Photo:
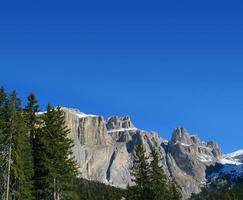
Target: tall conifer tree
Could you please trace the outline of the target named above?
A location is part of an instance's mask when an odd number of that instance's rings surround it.
[[[39,167],[37,163],[39,162],[39,156],[41,149],[38,143],[39,136],[41,129],[41,122],[39,114],[38,116],[39,109],[39,105],[37,100],[34,94],[32,93],[28,96],[27,100],[28,100],[27,104],[25,108],[25,119],[28,129],[29,136],[31,145],[31,151],[33,158],[33,168],[34,174],[32,178],[33,184],[33,194],[35,197],[36,200],[37,198],[38,184],[36,180],[36,178],[39,176],[36,174],[37,169],[35,168]]]
[[[5,161],[6,161],[5,155],[6,151],[5,141],[4,126],[4,107],[6,99],[6,95],[5,91],[3,87],[1,87],[0,90],[0,198],[3,199],[4,199],[5,195],[6,177],[6,165]]]
[[[2,143],[3,149],[3,168],[5,173],[4,182],[4,190],[3,199],[7,200],[14,199],[18,200],[27,199],[33,199],[31,189],[32,185],[31,178],[33,174],[32,161],[31,149],[26,125],[24,121],[24,113],[20,106],[20,100],[17,96],[14,90],[7,98],[4,104],[3,109],[3,121],[2,134],[4,139]]]
[[[167,183],[166,176],[165,176],[163,168],[161,164],[161,160],[157,151],[155,148],[152,148],[152,150],[150,156],[151,160],[150,165],[150,179],[151,183],[150,186],[152,191],[152,195],[151,195],[153,200],[169,200],[169,189],[167,185]]]
[[[38,115],[37,115],[40,110],[39,109],[39,105],[37,100],[34,94],[32,93],[28,96],[27,100],[28,100],[27,104],[25,108],[26,114],[26,123],[28,127],[30,136],[31,144],[34,145],[34,141],[36,133],[39,127],[40,123]]]
[[[69,200],[73,200],[77,197],[75,193],[75,181],[77,173],[76,164],[72,156],[71,158],[73,144],[72,140],[68,138],[69,130],[65,125],[65,117],[63,112],[60,107],[54,108],[49,105],[48,104],[47,111],[42,118],[43,122],[43,126],[40,135],[38,139],[38,145],[41,151],[39,155],[38,154],[39,160],[37,171],[37,176],[36,178],[39,182],[39,199],[43,200],[47,200],[51,199],[56,200],[63,200],[61,199]]]
[[[179,190],[178,189],[178,185],[177,187],[176,183],[174,179],[170,184],[170,200],[181,200],[182,198],[182,196]]]
[[[131,175],[134,177],[133,180],[135,184],[135,186],[129,187],[128,190],[128,199],[139,200],[147,200],[151,199],[151,193],[149,183],[150,185],[149,174],[149,167],[148,158],[145,153],[145,149],[144,149],[142,144],[140,143],[136,146],[135,151],[135,155],[131,169]]]

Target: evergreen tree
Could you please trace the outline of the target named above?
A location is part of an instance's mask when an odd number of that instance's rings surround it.
[[[36,155],[38,162],[37,164],[35,180],[37,180],[38,189],[37,193],[38,199],[43,200],[47,200],[51,199],[56,200],[63,200],[61,199],[69,200],[73,200],[77,197],[75,192],[77,187],[75,187],[77,174],[76,165],[72,156],[71,158],[73,144],[72,140],[68,138],[69,130],[65,125],[65,117],[63,112],[60,107],[54,108],[49,105],[48,104],[47,111],[42,118],[43,122],[43,126],[40,133],[36,138],[37,145],[40,151],[38,155]]]
[[[4,164],[5,158],[5,153],[4,155],[5,149],[4,143],[5,145],[4,138],[5,138],[4,131],[4,106],[6,99],[6,95],[5,91],[3,87],[1,87],[0,90],[0,198],[3,199],[4,199],[4,195],[6,179],[5,173],[6,175],[6,169]]]
[[[32,161],[31,149],[27,132],[27,128],[24,121],[24,115],[23,111],[20,106],[20,100],[17,96],[15,90],[7,97],[4,103],[2,110],[2,128],[1,126],[2,144],[1,142],[2,149],[1,153],[2,157],[2,168],[4,172],[3,183],[4,187],[3,192],[3,199],[7,200],[12,199],[20,200],[25,199],[33,199],[31,189],[32,185],[31,178],[33,174]]]
[[[34,94],[32,93],[28,96],[27,100],[28,100],[27,104],[25,108],[26,114],[26,123],[28,127],[30,135],[30,138],[32,146],[34,146],[34,141],[36,133],[40,124],[39,119],[37,115],[37,114],[40,110],[39,109],[39,105],[37,100]]]
[[[34,175],[32,180],[33,182],[33,193],[36,199],[37,199],[38,184],[35,178],[35,177],[39,177],[36,174],[36,168],[38,167],[37,163],[39,162],[39,156],[38,156],[41,152],[41,148],[38,143],[37,140],[39,137],[40,132],[41,128],[41,123],[40,116],[37,115],[40,110],[39,109],[39,105],[37,100],[34,94],[32,93],[28,96],[27,100],[28,100],[27,104],[25,108],[25,121],[27,125],[29,134],[32,151],[31,151],[33,158],[33,165]]]
[[[180,191],[178,189],[178,185],[177,187],[176,183],[174,179],[170,184],[170,192],[169,190],[170,195],[169,199],[172,200],[181,200],[182,198]]]
[[[131,175],[134,177],[133,180],[135,184],[135,186],[129,187],[128,190],[128,199],[130,199],[137,200],[135,199],[142,200],[147,200],[151,199],[150,181],[149,178],[149,167],[148,158],[145,154],[145,150],[142,145],[141,143],[137,145],[135,149],[135,156],[133,162],[133,164],[130,170],[131,170]]]
[[[159,164],[161,161],[159,157],[159,155],[156,149],[154,148],[153,147],[150,156],[152,160],[151,159],[150,166],[150,179],[151,183],[150,186],[152,191],[152,195],[151,195],[153,200],[165,200],[169,199],[169,189],[167,185],[167,182],[166,177],[164,173],[164,171],[161,165]]]
[[[226,192],[225,192],[223,196],[223,200],[235,200],[235,197],[232,191],[228,191]]]

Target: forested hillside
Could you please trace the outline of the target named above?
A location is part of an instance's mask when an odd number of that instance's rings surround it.
[[[241,178],[236,182],[232,182],[228,180],[224,179],[219,179],[215,180],[209,184],[208,185],[207,187],[203,188],[201,193],[192,195],[191,200],[242,200],[243,198],[243,179]]]

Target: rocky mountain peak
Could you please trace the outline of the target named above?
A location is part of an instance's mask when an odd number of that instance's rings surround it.
[[[114,116],[110,117],[107,121],[106,126],[108,131],[115,129],[128,129],[135,128],[129,116],[120,117],[118,116]]]
[[[212,149],[212,153],[215,157],[219,158],[222,157],[222,152],[219,146],[216,142],[212,141],[208,141],[206,145],[208,145],[206,146]]]
[[[173,144],[177,144],[175,143],[180,142],[186,144],[191,144],[191,138],[188,132],[185,128],[176,128],[173,133],[172,135],[171,142]]]
[[[70,136],[74,141],[73,153],[78,165],[83,178],[110,184],[117,187],[124,188],[129,184],[133,184],[131,175],[129,170],[134,158],[134,147],[141,141],[148,155],[153,147],[158,149],[163,162],[163,166],[167,177],[175,179],[181,189],[184,199],[190,197],[191,193],[196,193],[200,191],[201,183],[205,181],[206,176],[205,171],[207,166],[215,164],[222,155],[221,151],[217,143],[210,141],[206,143],[201,141],[196,135],[192,135],[184,128],[176,128],[172,135],[171,141],[166,142],[156,133],[135,128],[129,116],[120,117],[118,116],[113,116],[106,120],[101,116],[85,114],[76,109],[63,108],[65,114],[67,127],[71,129]]]

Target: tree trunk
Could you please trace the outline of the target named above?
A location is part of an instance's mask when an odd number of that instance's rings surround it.
[[[12,150],[11,143],[9,149],[8,162],[8,166],[7,177],[6,192],[6,196],[5,200],[9,200],[10,196],[9,192],[10,188],[10,177],[11,163],[11,156]]]
[[[53,200],[56,200],[56,196],[55,185],[55,177],[53,180]]]

